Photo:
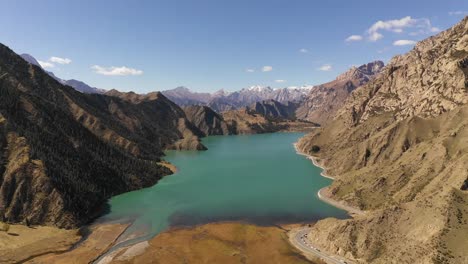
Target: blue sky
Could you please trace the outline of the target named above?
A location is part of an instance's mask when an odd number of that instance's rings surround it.
[[[350,1],[274,0],[264,1],[246,0],[226,1],[218,0],[118,1],[44,1],[0,0],[2,11],[0,18],[0,42],[8,46],[18,53],[29,53],[51,67],[47,68],[63,79],[75,78],[97,87],[107,89],[115,88],[124,91],[147,92],[185,86],[198,91],[234,90],[253,85],[269,85],[275,87],[296,86],[322,83],[330,80],[351,66],[378,59],[386,61],[396,54],[404,53],[412,48],[412,42],[423,39],[451,26],[468,14],[468,0],[424,1]]]

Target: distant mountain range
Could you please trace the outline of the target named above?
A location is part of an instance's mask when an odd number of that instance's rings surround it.
[[[238,109],[250,106],[255,103],[267,100],[274,100],[280,103],[297,102],[303,101],[314,86],[291,87],[276,89],[266,86],[253,86],[233,92],[228,92],[221,90],[211,93],[196,92],[182,86],[173,89],[162,91],[162,94],[181,107],[195,105],[201,105],[208,106],[218,112]],[[43,69],[49,75],[62,84],[70,86],[79,92],[91,94],[104,94],[106,90],[93,87],[81,81],[73,79],[65,80],[58,77],[52,72],[48,71],[41,67],[40,63],[30,54],[21,54],[20,56],[26,61]]]
[[[28,54],[21,54],[20,56],[29,63],[37,66],[41,68],[52,77],[56,80],[62,84],[70,86],[74,88],[74,89],[83,93],[93,94],[94,93],[100,94],[105,92],[105,90],[89,86],[89,85],[81,81],[73,79],[67,80],[62,79],[56,76],[53,72],[47,71],[43,68],[40,64],[32,55]]]
[[[254,110],[272,118],[291,119],[298,119],[323,124],[329,120],[343,104],[350,94],[358,87],[365,84],[381,72],[384,66],[382,61],[374,61],[360,66],[351,68],[332,81],[324,84],[313,86],[290,87],[274,89],[268,86],[253,86],[232,92],[221,90],[211,93],[193,91],[183,86],[160,92],[167,98],[181,107],[194,106],[207,106],[219,113],[233,110],[246,109]],[[104,94],[105,90],[93,87],[81,81],[73,79],[69,80],[64,80],[43,69],[34,57],[28,54],[22,54],[21,57],[28,62],[41,68],[49,75],[62,84],[70,86],[83,93],[94,94]],[[106,93],[115,97],[114,93],[120,93],[115,90]],[[155,92],[146,94],[150,97]],[[128,93],[129,96],[137,93]]]
[[[298,103],[291,102],[281,103],[272,99],[264,100],[253,104],[247,107],[247,110],[255,112],[267,118],[274,120],[295,120],[296,116],[295,112],[298,106]]]
[[[181,87],[161,92],[172,101],[183,107],[193,105],[199,105],[208,106],[219,113],[233,110],[246,109],[255,111],[271,118],[294,119],[304,120],[315,123],[324,124],[335,115],[336,111],[341,108],[345,101],[356,88],[365,84],[371,80],[381,72],[385,64],[381,61],[373,61],[357,67],[355,65],[345,72],[336,77],[336,79],[330,82],[314,86],[290,87],[276,89],[266,86],[254,86],[230,93],[223,90],[218,91],[214,93],[202,93],[194,92],[185,87]]]
[[[200,93],[194,92],[185,87],[180,87],[170,90],[162,91],[163,94],[171,100],[181,106],[196,105],[206,105],[210,107],[215,111],[220,112],[237,109],[249,106],[257,102],[268,100],[274,100],[282,103],[303,101],[314,86],[292,87],[274,89],[268,86],[251,86],[253,87],[244,88],[238,91],[232,92],[228,92],[221,90],[214,93]]]

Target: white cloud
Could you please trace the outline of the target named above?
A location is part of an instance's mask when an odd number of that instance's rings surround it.
[[[409,16],[407,16],[400,19],[382,21],[382,20],[378,21],[371,26],[368,30],[368,32],[376,32],[382,29],[386,30],[391,31],[401,32],[402,28],[410,26],[410,25],[415,23],[415,19],[414,19]]]
[[[70,59],[66,58],[62,58],[53,56],[53,57],[50,58],[49,61],[54,63],[63,64],[70,64],[72,61]]]
[[[281,80],[275,80],[276,83],[285,83],[286,81],[287,80],[283,80],[279,79]]]
[[[392,43],[394,44],[392,45],[397,46],[401,46],[412,45],[416,44],[416,41],[410,40],[398,40]]]
[[[416,29],[416,32],[409,33],[410,35],[423,34],[427,34],[441,31],[440,29],[432,26],[430,20],[426,18],[421,18],[417,19],[407,16],[400,19],[388,20],[384,21],[380,20],[373,24],[367,31],[368,39],[374,42],[384,37],[381,31],[387,31],[395,33],[403,33],[405,29],[410,28]]]
[[[71,60],[67,58],[63,58],[52,56],[46,61],[42,61],[38,60],[38,61],[42,68],[54,68],[55,66],[55,64],[69,64],[72,62]]]
[[[303,48],[299,50],[299,52],[303,53],[307,53],[310,51],[307,49]]]
[[[271,66],[263,66],[262,68],[262,72],[269,72],[273,70],[273,67]]]
[[[455,16],[468,15],[468,11],[452,11],[448,13],[450,16]]]
[[[323,71],[328,71],[332,70],[332,65],[328,64],[325,64],[318,68],[318,70]]]
[[[372,32],[371,34],[370,32],[369,39],[371,41],[376,41],[383,38],[383,35],[377,32]]]
[[[52,63],[47,61],[42,61],[38,60],[38,61],[42,68],[52,68],[56,66]]]
[[[348,37],[348,39],[347,37],[345,41],[348,42],[356,41],[360,41],[364,38],[360,35],[352,35]]]
[[[142,75],[144,71],[126,67],[125,66],[119,67],[112,66],[110,67],[104,67],[97,65],[95,65],[91,67],[95,72],[95,73],[108,76],[119,76],[138,75]]]
[[[255,69],[246,69],[246,72],[251,73],[255,72]]]

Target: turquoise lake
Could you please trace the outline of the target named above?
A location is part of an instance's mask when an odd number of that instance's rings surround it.
[[[316,167],[304,156],[297,154],[293,145],[304,133],[274,133],[272,134],[225,136],[212,136],[203,139],[203,144],[208,147],[208,151],[169,151],[164,159],[176,165],[178,170],[175,174],[165,177],[152,187],[119,195],[109,200],[110,212],[101,219],[108,221],[133,221],[132,227],[126,232],[134,237],[138,234],[151,237],[172,226],[189,226],[217,221],[244,221],[262,225],[268,225],[286,223],[311,222],[328,217],[347,218],[346,212],[320,201],[317,196],[318,190],[330,184],[331,180],[320,176],[321,169]]]

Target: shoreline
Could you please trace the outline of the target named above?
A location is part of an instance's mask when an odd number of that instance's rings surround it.
[[[349,215],[353,217],[356,215],[364,215],[366,211],[363,211],[357,208],[347,205],[340,201],[331,198],[329,194],[329,189],[328,191],[329,186],[322,188],[317,192],[317,197],[318,195],[319,199],[333,206],[344,210],[348,212]]]
[[[117,243],[111,247],[103,254],[98,257],[96,262],[100,264],[106,264],[113,260],[124,252],[135,250],[139,253],[135,254],[130,254],[130,258],[140,254],[145,251],[148,246],[147,243],[149,243],[154,237],[150,239],[146,239],[118,248],[113,247],[121,243]],[[317,193],[318,198],[324,202],[343,210],[347,211],[350,216],[362,214],[364,213],[358,209],[342,204],[335,200],[331,199],[328,195],[323,193],[328,187],[328,186],[319,190]],[[306,154],[300,151],[297,146],[297,141],[293,145],[297,154],[304,156],[308,159],[311,160],[314,165],[322,169],[321,176],[335,181],[335,178],[326,174],[326,168],[319,163],[316,157]],[[166,230],[160,233],[171,232],[177,230],[190,230],[201,227],[208,224],[217,224],[236,223],[249,224],[248,222],[240,221],[222,221],[220,222],[215,222],[188,227],[187,226],[173,227]],[[172,171],[172,174],[166,175],[169,176],[175,174],[179,169],[173,164],[165,160],[158,163],[168,168]],[[291,224],[285,224],[273,225],[277,227],[290,226],[297,224],[300,225],[305,223],[295,223]],[[281,133],[287,133],[293,131],[278,131]],[[251,225],[260,226],[255,224],[250,223]]]
[[[173,173],[171,174],[169,174],[165,176],[164,177],[172,175],[178,172],[178,168],[173,164],[165,160],[161,160],[161,161],[156,163],[159,165],[167,168]],[[155,186],[157,184],[156,182]]]
[[[295,149],[297,154],[304,156],[308,159],[317,167],[318,167],[322,170],[320,174],[322,176],[329,179],[334,180],[335,180],[335,178],[327,174],[327,171],[325,167],[318,162],[317,157],[315,157],[311,155],[305,153],[300,150],[299,149],[297,146],[298,143],[296,141],[293,145]]]
[[[363,211],[358,208],[353,207],[345,204],[341,201],[336,200],[332,198],[328,192],[330,185],[320,189],[317,193],[318,198],[324,202],[329,204],[337,208],[347,211],[349,215],[353,217],[356,215],[364,215],[366,211]],[[298,142],[295,142],[293,145],[295,149],[297,154],[304,156],[308,159],[312,161],[313,165],[321,169],[322,169],[321,176],[332,180],[336,179],[326,173],[326,168],[318,162],[317,157],[307,154],[301,151],[297,146]]]
[[[118,232],[111,231],[115,237],[109,239],[105,245],[101,244],[99,252],[86,252],[88,256],[93,262],[102,264],[110,262],[118,258],[129,260],[145,252],[149,248],[149,243],[154,237],[150,239],[146,239],[120,247],[114,248],[123,242],[118,240],[125,231],[132,224],[128,223],[124,224],[123,223],[115,224],[113,225],[123,225],[125,230],[114,230]],[[318,198],[324,202],[329,204],[337,208],[347,211],[351,217],[364,214],[361,210],[346,205],[336,200],[332,199],[327,191],[329,186],[322,188],[317,192]],[[68,250],[62,254],[45,254],[43,256],[33,259],[60,259],[73,256],[78,252],[86,250],[86,243],[94,244],[94,238],[89,238],[89,237],[80,243],[76,243]],[[319,163],[318,158],[300,151],[297,142],[293,144],[297,154],[304,156],[311,161],[314,165],[322,170],[320,174],[323,177],[333,180],[335,180],[335,178],[329,175],[327,175],[325,167]],[[174,175],[178,170],[176,166],[166,161],[162,161],[158,164],[170,169],[172,173],[166,176]],[[191,230],[194,228],[200,228],[207,224],[202,224],[195,227],[182,227],[170,228],[162,233],[170,232],[181,229],[186,230]],[[221,221],[208,224],[219,224],[234,223],[249,224],[242,221]],[[305,223],[288,224],[275,226],[280,228],[289,233],[290,230],[282,229],[286,226],[291,226],[296,224],[300,225]],[[95,226],[95,229],[108,225],[110,223],[100,223]],[[90,236],[96,235],[96,232],[91,232]],[[259,225],[251,224],[257,226]]]

